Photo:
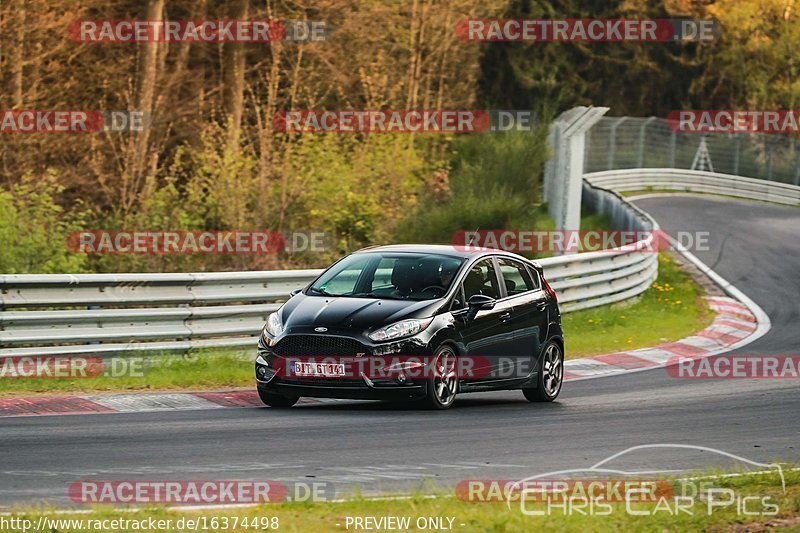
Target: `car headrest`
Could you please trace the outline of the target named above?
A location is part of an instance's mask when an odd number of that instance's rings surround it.
[[[424,261],[420,263],[420,269],[417,277],[418,279],[418,290],[421,290],[427,287],[434,286],[440,286],[441,282],[439,274],[440,266],[440,261],[432,261]]]
[[[417,264],[417,260],[406,260],[400,259],[395,262],[394,267],[392,271],[391,282],[398,290],[402,294],[409,294],[413,290],[415,282],[415,271]]]

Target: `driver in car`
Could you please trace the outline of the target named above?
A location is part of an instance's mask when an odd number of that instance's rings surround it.
[[[442,264],[440,268],[439,275],[440,284],[444,288],[448,288],[454,276],[458,269],[458,265],[446,264]]]

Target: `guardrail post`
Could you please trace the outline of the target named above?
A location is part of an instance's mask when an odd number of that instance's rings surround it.
[[[742,139],[740,134],[734,134],[735,138],[735,151],[733,167],[733,175],[739,175],[739,166],[741,146]]]
[[[98,305],[88,305],[86,310],[97,310],[102,309],[102,306]],[[92,344],[90,345],[99,344],[101,343],[98,341],[90,341],[86,344]]]

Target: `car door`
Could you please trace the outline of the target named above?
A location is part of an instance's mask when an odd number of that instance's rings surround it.
[[[513,334],[504,324],[511,316],[511,306],[504,300],[493,257],[488,257],[477,262],[471,267],[458,290],[462,297],[456,300],[461,309],[452,310],[456,320],[456,331],[460,336],[470,363],[474,365],[475,378],[468,381],[483,382],[496,380],[498,368],[503,357],[508,354]],[[476,294],[480,294],[492,297],[498,302],[492,310],[480,310],[472,320],[466,320],[467,306],[470,297]]]
[[[510,307],[511,318],[503,324],[513,332],[512,347],[509,353],[510,360],[503,363],[506,367],[514,367],[513,377],[520,378],[526,377],[534,370],[537,356],[546,337],[548,324],[548,312],[546,294],[542,289],[538,274],[535,278],[522,262],[508,257],[498,257],[497,262],[498,270],[505,288],[506,299]]]

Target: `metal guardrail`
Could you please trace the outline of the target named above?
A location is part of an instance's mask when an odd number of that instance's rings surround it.
[[[108,355],[122,353],[177,351],[208,347],[254,346],[267,315],[277,309],[291,290],[308,285],[321,270],[290,270],[283,271],[176,274],[2,275],[0,283],[0,356],[75,354]],[[657,255],[648,249],[648,242],[642,241],[628,248],[547,258],[540,261],[553,288],[558,294],[562,310],[566,312],[617,302],[639,294],[648,288],[657,275]],[[584,201],[611,217],[618,229],[657,230],[655,221],[614,193],[584,183]]]
[[[596,186],[617,191],[636,191],[650,189],[683,191],[724,195],[778,203],[796,206],[800,205],[800,186],[726,174],[703,171],[668,168],[637,168],[596,172],[584,175],[585,180]]]

